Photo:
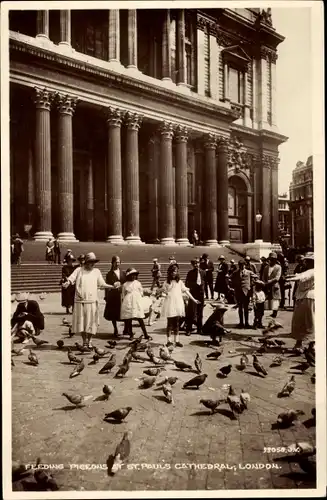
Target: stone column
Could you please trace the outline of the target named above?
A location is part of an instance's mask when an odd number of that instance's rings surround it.
[[[249,76],[249,71],[252,71],[252,67],[251,64],[248,64],[245,71],[244,72],[244,117],[243,122],[244,126],[251,126],[250,108],[249,95],[249,84],[248,80]]]
[[[267,74],[268,54],[267,49],[263,48],[262,47],[260,55],[261,58],[259,62],[259,90],[258,88],[259,94],[259,107],[260,111],[259,124],[260,128],[270,128],[268,121],[268,85]]]
[[[158,154],[158,139],[155,135],[150,138],[148,145],[148,179],[149,183],[148,187],[149,191],[149,213],[150,235],[150,242],[154,243],[158,243],[159,231],[159,223],[158,218],[159,214],[158,205],[158,182],[159,164],[160,158]]]
[[[72,118],[74,110],[76,106],[77,100],[67,95],[60,95],[57,100],[59,113],[58,126],[58,167],[59,195],[59,225],[60,231],[57,238],[62,241],[76,241],[73,226],[73,155],[72,132]]]
[[[160,177],[159,176],[160,190],[160,201],[159,205],[160,209],[160,226],[159,224],[160,232],[160,240],[161,244],[168,245],[174,244],[173,231],[173,196],[172,187],[173,181],[172,150],[173,126],[170,122],[165,122],[160,126],[161,140]]]
[[[60,13],[60,41],[59,45],[69,46],[70,48],[71,44],[71,14],[70,10],[61,10]]]
[[[276,67],[277,55],[274,51],[271,55],[271,123],[272,127],[276,127],[277,125],[277,92],[276,71]]]
[[[218,101],[219,97],[219,82],[218,80],[219,76],[218,61],[219,63],[218,57],[219,53],[217,40],[215,35],[210,34],[209,40],[210,48],[210,90],[211,98]]]
[[[208,246],[217,246],[217,189],[216,166],[216,137],[209,133],[205,138],[204,146],[205,150],[205,184],[204,188],[205,206],[205,219],[204,223],[205,229],[205,244]]]
[[[187,186],[187,149],[188,131],[186,127],[178,126],[175,132],[176,144],[176,243],[183,245],[189,245],[188,234],[188,209]]]
[[[37,13],[37,32],[36,37],[39,38],[44,38],[49,39],[49,11],[47,10],[38,10]]]
[[[180,86],[187,86],[186,77],[186,60],[185,37],[185,9],[179,9],[177,13],[176,36],[176,64],[177,72],[177,84]]]
[[[225,61],[224,66],[224,71],[223,69],[224,78],[224,101],[226,102],[230,101],[229,92],[229,70],[228,65]]]
[[[127,68],[137,69],[137,10],[133,9],[129,9],[128,12],[128,63]]]
[[[126,178],[126,224],[127,234],[126,241],[129,243],[138,244],[142,242],[139,235],[139,211],[140,207],[139,196],[139,161],[138,138],[138,132],[141,125],[142,117],[135,113],[126,112],[126,117]]]
[[[199,234],[199,238],[202,239],[204,217],[203,216],[204,212],[203,187],[203,152],[202,145],[199,140],[195,146],[195,175],[196,197],[196,201],[195,224],[195,228]]]
[[[278,158],[272,160],[271,167],[271,211],[272,209],[271,218],[271,243],[278,243]]]
[[[108,50],[109,62],[120,63],[120,17],[118,9],[109,9],[109,32],[108,36],[109,46]]]
[[[120,244],[124,243],[122,232],[122,173],[121,150],[121,132],[122,114],[119,109],[110,107],[107,114],[108,136],[107,180],[107,197],[108,219],[108,236],[107,240],[109,243]]]
[[[87,198],[86,202],[87,224],[87,237],[88,241],[94,241],[94,193],[93,170],[93,162],[91,157],[89,160],[87,178]]]
[[[51,103],[53,99],[53,95],[45,89],[36,89],[36,95],[35,99],[36,109],[36,132],[35,155],[36,192],[36,231],[34,235],[34,240],[47,240],[52,237],[51,224],[51,147],[50,124],[50,115]]]
[[[33,156],[32,149],[30,146],[29,150],[28,163],[28,224],[32,226],[33,226],[34,222],[35,202],[35,179],[33,161]]]
[[[204,96],[205,94],[205,79],[204,77],[205,73],[204,62],[205,58],[204,57],[204,50],[205,36],[204,31],[197,29],[197,91],[199,95]]]
[[[271,183],[270,162],[270,158],[264,155],[262,162],[262,201],[261,199],[262,207],[261,205],[262,211],[261,232],[263,241],[271,243]]]
[[[229,231],[228,208],[228,144],[226,139],[220,138],[218,146],[218,158],[217,181],[217,202],[218,224],[218,240],[219,244],[224,245],[229,244]]]
[[[164,12],[163,26],[162,37],[162,80],[167,81],[171,81],[171,54],[170,31],[170,9],[166,9]]]

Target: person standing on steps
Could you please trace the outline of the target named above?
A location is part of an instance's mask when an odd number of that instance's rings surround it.
[[[54,262],[55,264],[59,264],[60,266],[61,260],[61,249],[59,240],[56,238],[53,243],[55,245],[53,246]]]
[[[277,259],[277,255],[274,251],[269,254],[268,261],[269,265],[264,269],[263,276],[263,281],[265,284],[265,289],[268,302],[268,309],[272,311],[271,317],[276,318],[278,313],[279,306],[281,298],[281,295],[279,282],[282,274],[282,270],[280,265]]]
[[[197,334],[202,334],[202,332],[204,301],[205,285],[205,272],[199,268],[200,264],[200,259],[192,259],[191,264],[194,268],[188,272],[185,283],[186,287],[197,302],[189,300],[186,309],[186,322],[185,320],[186,330],[185,335],[190,337],[193,323],[195,322],[197,326]]]
[[[205,279],[205,296],[207,300],[209,297],[209,293],[208,289],[210,290],[211,300],[215,299],[214,298],[213,276],[214,269],[214,265],[212,260],[210,260],[208,254],[206,254],[206,253],[202,255],[200,262],[200,269],[204,271],[205,275],[204,277]]]
[[[98,288],[103,289],[113,289],[114,286],[106,284],[99,269],[95,268],[95,264],[99,261],[93,252],[85,254],[84,265],[76,268],[72,274],[68,277],[66,282],[62,286],[67,289],[70,284],[75,285],[74,307],[72,321],[72,334],[80,333],[82,338],[84,347],[92,348],[92,337],[96,335],[99,322],[99,311]]]
[[[19,234],[17,232],[14,237],[13,244],[13,262],[17,265],[21,265],[21,257],[24,250],[23,242],[21,239]]]
[[[114,336],[118,337],[119,334],[117,324],[120,320],[121,312],[121,294],[122,290],[121,287],[126,281],[126,273],[120,269],[121,263],[120,257],[116,255],[112,257],[111,268],[106,276],[106,282],[107,284],[116,286],[116,288],[110,289],[105,290],[105,300],[106,304],[104,312],[104,317],[107,321],[111,321],[113,325],[114,329]]]

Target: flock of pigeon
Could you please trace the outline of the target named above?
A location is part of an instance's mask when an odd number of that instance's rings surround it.
[[[194,366],[182,360],[175,359],[173,346],[161,345],[157,353],[149,341],[143,341],[143,334],[127,345],[128,349],[121,363],[117,364],[116,350],[126,349],[114,340],[108,342],[104,349],[96,346],[88,348],[75,341],[74,345],[66,346],[63,340],[56,341],[58,350],[67,352],[68,361],[74,367],[69,376],[71,379],[81,375],[85,369],[85,354],[89,354],[93,357],[89,364],[97,365],[103,358],[108,358],[100,369],[99,374],[113,374],[113,379],[125,378],[132,363],[151,362],[151,367],[143,370],[143,374],[140,379],[139,389],[148,389],[155,387],[162,390],[164,400],[169,404],[174,404],[174,394],[179,377],[170,375],[163,376],[163,372],[172,367],[182,372],[197,373],[182,385],[182,389],[192,389],[199,390],[209,376],[203,370],[204,364],[198,352],[194,360]],[[270,368],[281,366],[284,361],[284,355],[288,353],[302,358],[301,362],[293,368],[302,373],[315,366],[315,342],[311,342],[305,349],[286,349],[285,344],[282,340],[270,338],[266,335],[283,326],[278,322],[271,321],[264,333],[263,337],[258,339],[261,344],[252,355],[252,365],[257,374],[262,377],[269,377],[267,367],[258,358],[266,353],[279,351],[270,364]],[[237,395],[231,384],[225,384],[226,396],[213,399],[200,398],[199,402],[213,414],[217,412],[219,406],[226,403],[229,407],[231,419],[237,419],[237,415],[246,411],[251,401],[251,395],[243,390]],[[130,452],[132,435],[130,431],[124,433],[122,440],[117,446],[113,454],[107,458],[108,475],[114,475],[128,458]],[[315,448],[307,443],[297,443],[293,446],[305,451],[295,454],[294,459],[306,473],[315,474]],[[58,488],[52,474],[43,469],[41,481],[38,476],[29,479],[32,484],[31,490],[53,490]],[[304,411],[289,409],[279,414],[275,426],[282,428],[290,427]],[[126,406],[105,414],[103,421],[110,422],[123,422],[134,408]],[[77,408],[82,407],[92,397],[65,391],[62,395]],[[21,356],[25,349],[29,348],[28,360],[31,365],[38,366],[40,359],[29,345],[18,348],[12,347],[12,355]],[[296,388],[295,376],[293,374],[278,393],[278,397],[289,397]],[[224,346],[219,346],[206,355],[206,363],[219,360],[223,354]],[[217,377],[227,379],[234,367],[230,363],[218,368]],[[247,354],[240,354],[239,363],[235,367],[239,371],[243,371],[251,364]],[[103,388],[102,400],[108,400],[114,390],[114,386],[105,384]],[[50,342],[34,336],[30,337],[37,349]],[[20,464],[13,466],[13,478],[19,476]],[[73,336],[69,322],[64,318],[63,325],[69,327],[69,337]],[[312,408],[312,425],[315,425],[315,409]],[[315,373],[312,374],[310,382],[315,383]],[[254,341],[253,337],[247,337],[247,341]],[[12,357],[12,365],[15,365]]]

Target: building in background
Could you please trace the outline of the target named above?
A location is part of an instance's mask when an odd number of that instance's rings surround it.
[[[187,244],[194,228],[207,245],[254,241],[257,237],[256,214],[262,214],[261,236],[264,241],[278,243],[278,146],[287,139],[276,128],[276,75],[277,47],[284,39],[273,27],[271,9],[226,9],[193,10],[173,9],[71,10],[13,10],[9,12],[10,82],[10,139],[11,231],[23,233],[27,226],[36,240],[45,240],[56,234],[61,241],[94,240],[122,243],[154,242]]]
[[[308,247],[313,248],[314,244],[313,207],[313,160],[312,156],[309,156],[306,163],[298,161],[295,168],[292,173],[292,181],[289,188],[290,192],[291,227],[292,241],[292,246],[299,249]]]
[[[290,246],[292,240],[291,229],[291,222],[290,201],[288,193],[284,193],[278,197],[278,220],[279,238],[285,241],[288,246]]]

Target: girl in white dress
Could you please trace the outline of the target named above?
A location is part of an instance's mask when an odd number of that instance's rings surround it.
[[[121,320],[124,320],[125,324],[124,332],[129,334],[130,338],[133,338],[132,325],[132,320],[137,319],[138,321],[145,339],[152,340],[149,336],[146,329],[144,321],[145,314],[144,312],[143,289],[141,284],[137,279],[139,272],[133,268],[129,268],[126,272],[126,281],[122,286],[122,294],[121,315],[120,313]]]
[[[71,284],[75,284],[75,289],[74,306],[72,320],[72,332],[81,334],[84,346],[92,348],[91,337],[97,334],[97,328],[99,324],[99,311],[98,288],[114,288],[114,286],[106,284],[99,269],[94,267],[98,260],[92,251],[85,256],[85,261],[83,266],[76,268],[74,272],[68,277],[66,282],[62,285],[65,289]]]
[[[180,278],[178,272],[178,267],[174,265],[169,268],[166,280],[163,285],[162,290],[165,296],[165,299],[162,306],[161,316],[167,318],[167,345],[168,347],[173,345],[171,338],[171,334],[173,333],[175,346],[180,347],[184,347],[179,340],[179,326],[180,318],[185,316],[185,307],[183,294],[186,294],[189,298],[197,304],[200,303],[191,294]]]

